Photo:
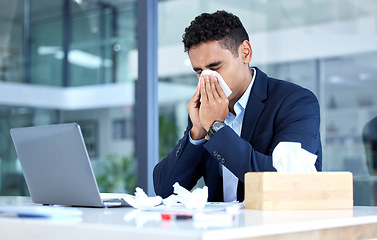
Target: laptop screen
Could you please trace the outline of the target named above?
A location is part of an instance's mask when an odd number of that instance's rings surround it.
[[[11,129],[11,134],[15,147],[32,200],[36,203],[77,206],[95,206],[99,207],[103,205],[100,197],[99,190],[94,175],[79,125],[75,123],[48,125]]]

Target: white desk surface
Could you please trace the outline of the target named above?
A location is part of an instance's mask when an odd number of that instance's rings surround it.
[[[335,228],[343,228],[349,226],[356,226],[368,224],[375,224],[377,229],[377,207],[355,207],[350,210],[324,210],[294,211],[263,211],[242,209],[230,224],[217,223],[213,226],[203,225],[191,219],[187,220],[159,220],[160,214],[156,212],[144,212],[130,208],[75,208],[82,211],[82,216],[78,218],[54,219],[23,218],[13,217],[0,217],[0,239],[52,239],[56,240],[63,239],[88,239],[92,240],[99,239],[159,239],[165,240],[170,239],[247,239],[270,236]],[[0,206],[11,205],[23,206],[32,204],[30,198],[24,197],[0,197]]]

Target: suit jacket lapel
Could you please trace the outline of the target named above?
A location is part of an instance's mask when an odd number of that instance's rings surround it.
[[[256,71],[256,75],[251,91],[245,111],[241,135],[242,138],[249,142],[253,135],[256,125],[258,119],[265,106],[263,102],[267,97],[267,75],[255,67]]]

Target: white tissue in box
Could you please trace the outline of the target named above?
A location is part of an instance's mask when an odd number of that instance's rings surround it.
[[[299,173],[312,172],[316,172],[315,164],[317,157],[317,155],[311,153],[301,147],[301,143],[295,142],[280,142],[273,151],[272,156],[273,166],[278,172],[285,173]]]
[[[221,76],[218,72],[210,70],[203,70],[201,74],[201,76],[208,75],[212,75],[216,77],[218,79],[220,87],[222,88],[226,96],[228,97],[232,92],[231,90]]]

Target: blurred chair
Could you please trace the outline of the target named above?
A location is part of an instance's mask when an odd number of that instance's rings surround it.
[[[373,205],[377,205],[377,180],[376,182],[377,176],[377,117],[374,117],[371,121],[367,122],[368,123],[364,126],[362,134],[363,142],[365,150],[366,160],[371,177],[369,179],[369,184],[371,185],[371,189],[372,193],[370,193],[371,199],[373,199],[374,203]]]
[[[366,159],[370,173],[373,175],[377,175],[377,117],[375,117],[365,125],[363,129],[362,136],[365,149],[366,157]]]

